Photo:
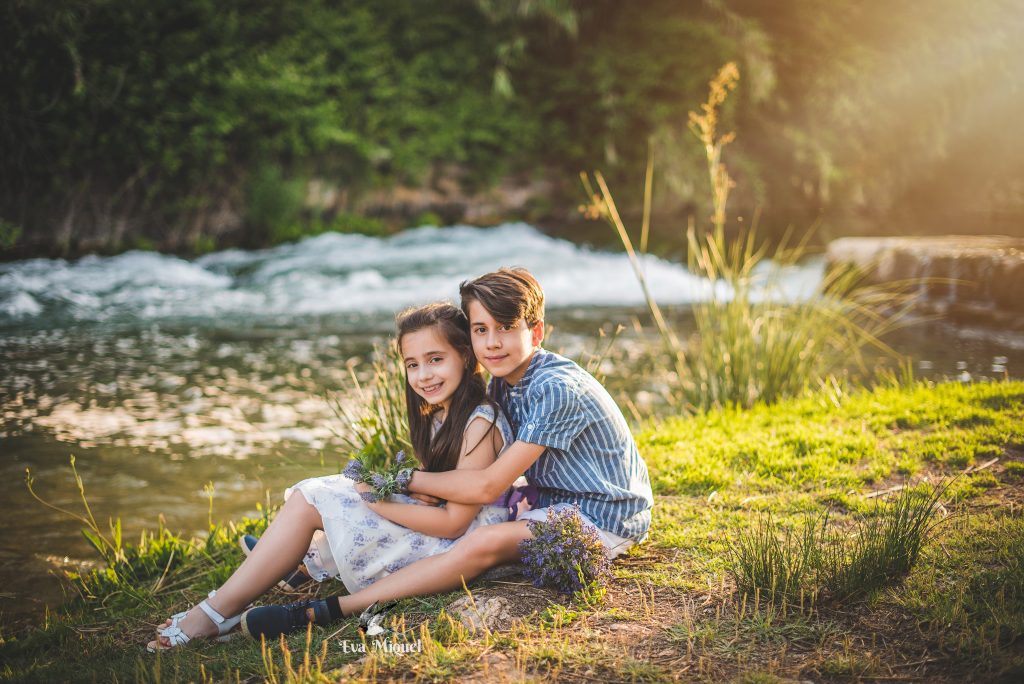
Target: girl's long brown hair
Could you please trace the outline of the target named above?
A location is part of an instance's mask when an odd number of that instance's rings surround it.
[[[471,414],[482,402],[491,405],[496,417],[498,409],[486,395],[486,385],[481,367],[472,349],[468,319],[459,308],[447,303],[436,303],[402,312],[397,319],[397,343],[400,350],[403,336],[432,326],[461,355],[465,368],[462,380],[450,400],[447,415],[441,427],[432,435],[432,423],[434,414],[442,409],[439,405],[431,405],[415,392],[406,378],[405,387],[411,441],[415,455],[426,471],[437,472],[455,469],[461,454],[464,430]],[[493,434],[488,431],[485,440]]]

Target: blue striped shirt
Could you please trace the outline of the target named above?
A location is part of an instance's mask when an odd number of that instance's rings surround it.
[[[518,440],[548,447],[525,474],[530,483],[538,487],[540,496],[537,506],[543,507],[563,502],[579,504],[581,512],[603,529],[625,538],[641,541],[646,537],[650,525],[653,500],[648,471],[621,411],[603,386],[592,376],[572,361],[549,351],[537,348],[522,379],[514,387],[499,378],[491,381],[491,393],[507,414]]]

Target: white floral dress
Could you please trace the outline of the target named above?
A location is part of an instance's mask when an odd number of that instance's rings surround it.
[[[306,500],[317,509],[323,520],[324,530],[316,532],[303,562],[313,578],[321,582],[333,576],[341,580],[349,592],[355,592],[415,561],[447,551],[457,540],[430,536],[394,523],[368,508],[351,480],[340,474],[303,480],[285,491],[285,500],[295,491],[300,491]],[[508,508],[496,503],[481,508],[467,531],[486,525],[508,520]],[[515,441],[510,425],[500,411],[496,423],[504,443],[502,450]],[[475,418],[482,417],[489,422],[495,421],[494,409],[487,405],[480,405],[470,416],[467,425]],[[409,496],[398,494],[389,497],[390,502],[417,503]]]

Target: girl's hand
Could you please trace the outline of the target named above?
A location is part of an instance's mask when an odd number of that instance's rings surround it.
[[[371,486],[363,482],[356,482],[355,487],[356,491],[360,493],[368,492],[372,492],[375,490]],[[364,502],[368,505],[373,505],[366,502]]]

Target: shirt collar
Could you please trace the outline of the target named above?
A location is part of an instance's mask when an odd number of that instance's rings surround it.
[[[520,381],[515,386],[505,383],[506,388],[510,391],[514,391],[518,393],[525,390],[544,362],[544,358],[550,353],[542,348],[538,347],[533,353],[528,367]]]

